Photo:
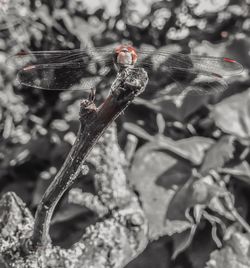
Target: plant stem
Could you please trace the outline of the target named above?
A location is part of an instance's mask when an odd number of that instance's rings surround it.
[[[126,69],[116,75],[117,76],[111,88],[110,94],[99,108],[96,107],[92,100],[85,100],[81,103],[80,112],[80,125],[76,140],[63,165],[50,185],[43,196],[41,201],[38,206],[35,217],[34,230],[32,238],[31,238],[34,249],[41,246],[45,246],[50,243],[49,228],[53,213],[56,206],[65,192],[76,180],[81,170],[83,164],[91,150],[101,136],[110,124],[122,113],[132,100],[144,90],[148,80],[146,72],[140,68],[134,69]]]

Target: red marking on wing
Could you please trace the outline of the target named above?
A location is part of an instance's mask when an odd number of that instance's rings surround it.
[[[222,78],[224,77],[216,73],[212,73],[215,77]]]
[[[35,65],[29,65],[31,66],[24,67],[23,70],[25,71],[33,69],[37,68],[36,67]]]
[[[235,63],[236,61],[232,59],[228,58],[224,58],[224,61],[232,63]]]
[[[22,50],[15,55],[17,56],[24,56],[29,54],[29,53],[23,50]]]

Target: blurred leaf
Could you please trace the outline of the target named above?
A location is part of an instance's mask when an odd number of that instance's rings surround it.
[[[100,35],[101,34],[102,34],[105,29],[105,24],[100,21],[96,20],[95,19],[95,24],[92,24],[78,17],[77,16],[74,20],[74,32],[77,37],[81,40],[83,44],[89,44],[91,41],[91,37]]]
[[[142,128],[135,124],[126,122],[123,127],[129,132],[143,139],[157,143],[162,149],[170,151],[187,160],[192,162],[195,165],[200,165],[202,162],[206,151],[211,147],[214,142],[213,140],[208,138],[196,136],[176,141],[162,135],[157,135],[153,136],[149,134]]]
[[[171,267],[170,262],[170,256],[169,251],[167,247],[167,243],[166,238],[163,238],[156,241],[149,243],[147,247],[143,253],[142,253],[136,258],[127,265],[126,268],[151,268],[155,267],[160,268],[169,268]]]
[[[38,179],[36,184],[35,189],[33,193],[32,203],[32,207],[36,207],[39,203],[40,202],[42,197],[45,192],[45,191],[51,182],[50,180]]]
[[[196,95],[188,94],[182,96],[171,98],[167,96],[168,97],[161,97],[152,100],[153,105],[157,106],[157,110],[163,114],[169,116],[174,119],[181,122],[185,121],[186,118],[197,111],[202,107],[207,104],[211,96],[207,95],[198,94]]]
[[[54,167],[51,167],[47,170],[45,170],[40,173],[38,178],[36,182],[36,185],[33,192],[32,204],[30,204],[34,207],[36,207],[39,203],[40,202],[42,197],[45,192],[45,191],[51,182],[53,178],[54,178],[57,171],[58,170]]]
[[[23,202],[28,203],[30,203],[31,197],[29,190],[29,189],[31,185],[29,182],[25,181],[15,181],[17,182],[12,182],[7,185],[7,186],[2,189],[1,190],[1,194],[12,192],[13,192],[21,198]]]
[[[0,261],[0,268],[6,268],[6,265]]]
[[[200,169],[200,172],[203,176],[207,174],[211,170],[216,170],[219,168],[223,167],[227,162],[233,158],[233,154],[235,149],[234,144],[235,138],[232,136],[222,136],[219,141],[210,147],[210,148],[206,153],[203,163]]]
[[[135,135],[136,136],[148,141],[152,141],[154,140],[154,136],[153,136],[149,134],[141,127],[136,124],[127,122],[126,121],[123,125],[124,129],[129,132]]]
[[[53,15],[54,15],[55,20],[63,20],[64,24],[69,32],[73,32],[72,31],[74,28],[74,26],[72,18],[68,12],[67,9],[57,9],[55,10]]]
[[[241,139],[246,140],[250,143],[250,89],[245,92],[231,96],[231,97],[227,98],[214,106],[212,113],[212,117],[213,115],[216,125],[224,132],[233,135]]]
[[[187,2],[192,11],[198,16],[211,16],[211,13],[216,13],[221,11],[229,4],[229,0],[204,0],[196,1],[188,0]]]
[[[224,202],[219,198],[216,197],[212,199],[208,205],[209,209],[210,209],[215,212],[219,215],[220,215],[234,222],[235,218],[229,210],[225,207]]]
[[[207,183],[205,179],[200,179],[198,180],[192,176],[175,194],[172,199],[169,205],[166,218],[169,220],[181,220],[186,219],[185,215],[187,210],[188,209],[197,205],[208,205],[212,199],[218,196],[223,196],[226,192],[218,186]]]
[[[234,268],[246,268],[250,267],[250,243],[249,234],[244,234],[237,232],[236,233],[232,233],[232,235],[230,239],[227,243],[221,250],[217,250],[212,253],[208,262],[206,266],[206,268],[223,268],[227,267]]]
[[[178,148],[183,152],[182,156],[180,153],[179,155],[184,157],[185,159],[189,160],[195,165],[199,165],[202,163],[204,156],[206,152],[214,143],[213,139],[198,136],[194,136],[189,138],[178,140],[175,145],[173,146]]]
[[[221,169],[220,170],[221,173],[229,174],[243,181],[248,184],[250,184],[250,167],[248,162],[247,161],[243,161],[234,166],[226,167],[225,167]]]
[[[178,157],[173,155],[162,149],[163,148],[156,143],[152,142],[144,145],[136,152],[129,177],[131,181],[134,185],[140,196],[143,206],[145,212],[149,221],[149,237],[155,239],[167,232],[165,224],[165,216],[168,204],[176,191],[172,189],[174,185],[182,185],[187,180],[191,173],[191,168],[187,161],[182,160]]]
[[[206,181],[202,179],[197,180],[195,177],[191,177],[175,194],[169,204],[166,217],[166,226],[169,228],[166,230],[173,232],[171,233],[168,232],[168,236],[174,234],[173,238],[174,242],[174,247],[173,258],[176,258],[178,254],[185,250],[191,243],[195,233],[198,224],[202,216],[204,210],[214,198],[224,195],[224,191],[220,188],[214,185],[209,185]],[[194,208],[194,218],[189,215],[190,208]],[[177,222],[183,228],[178,230],[177,231],[176,227]],[[185,225],[186,229],[184,227]]]
[[[55,21],[53,17],[49,14],[49,11],[48,6],[47,6],[43,4],[37,11],[36,14],[38,18],[42,21],[42,23],[48,27],[53,27],[53,23],[55,23]]]
[[[174,244],[174,248],[172,256],[173,260],[174,259],[182,252],[187,248],[189,247],[192,241],[196,231],[197,225],[193,224],[190,229],[183,231],[185,232],[175,234],[173,237]]]
[[[191,245],[189,247],[186,252],[187,258],[188,256],[189,261],[192,265],[192,268],[203,268],[208,260],[209,260],[210,254],[216,247],[216,246],[211,236],[210,225],[206,224],[205,228],[200,228],[196,233]]]
[[[65,203],[56,213],[52,220],[51,224],[61,223],[73,220],[77,217],[81,215],[83,215],[89,212],[89,210],[82,206],[77,205],[73,204]]]
[[[7,147],[4,143],[0,148],[1,159],[0,166],[2,170],[5,169],[6,169],[10,166],[14,166],[25,163],[26,161],[30,160],[30,153],[27,144],[23,145],[17,144],[15,146],[12,150],[9,150],[8,145]],[[24,157],[21,158],[19,157],[23,155]]]

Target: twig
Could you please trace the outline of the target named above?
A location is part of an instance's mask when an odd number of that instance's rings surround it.
[[[143,69],[139,68],[135,69],[126,69],[119,73],[118,74],[111,88],[111,93],[99,108],[96,107],[92,100],[85,100],[81,103],[80,112],[80,126],[76,140],[71,150],[62,167],[46,191],[37,209],[34,226],[34,230],[32,238],[32,242],[34,249],[40,246],[45,246],[50,243],[49,228],[52,215],[55,208],[65,191],[70,187],[77,178],[83,164],[86,158],[97,141],[112,122],[122,113],[132,100],[144,90],[147,83],[147,74]]]
[[[235,208],[233,195],[230,193],[226,187],[225,181],[221,180],[218,174],[218,173],[213,171],[212,174],[212,175],[216,180],[217,184],[224,190],[224,198],[225,204],[227,208],[236,221],[250,234],[250,227],[248,223],[246,221],[238,212],[236,208]]]
[[[228,195],[224,197],[225,203],[227,207],[231,213],[232,215],[235,219],[245,230],[246,231],[250,234],[250,227],[249,225],[243,217],[239,214],[234,205],[234,202],[231,193],[228,192]]]

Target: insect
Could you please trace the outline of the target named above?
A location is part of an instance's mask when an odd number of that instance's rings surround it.
[[[162,90],[167,94],[177,95],[184,94],[212,94],[223,91],[228,87],[224,77],[236,75],[240,73],[243,69],[242,65],[234,60],[224,57],[211,57],[177,53],[166,51],[159,51],[143,49],[137,51],[133,46],[127,45],[119,45],[112,48],[89,48],[73,50],[49,51],[21,52],[10,59],[13,65],[19,69],[18,76],[18,81],[25,86],[49,90],[73,90],[78,89],[89,91],[91,88],[96,87],[114,72],[113,65],[118,73],[126,68],[133,68],[142,67],[147,70],[149,77],[149,87],[153,90]]]

